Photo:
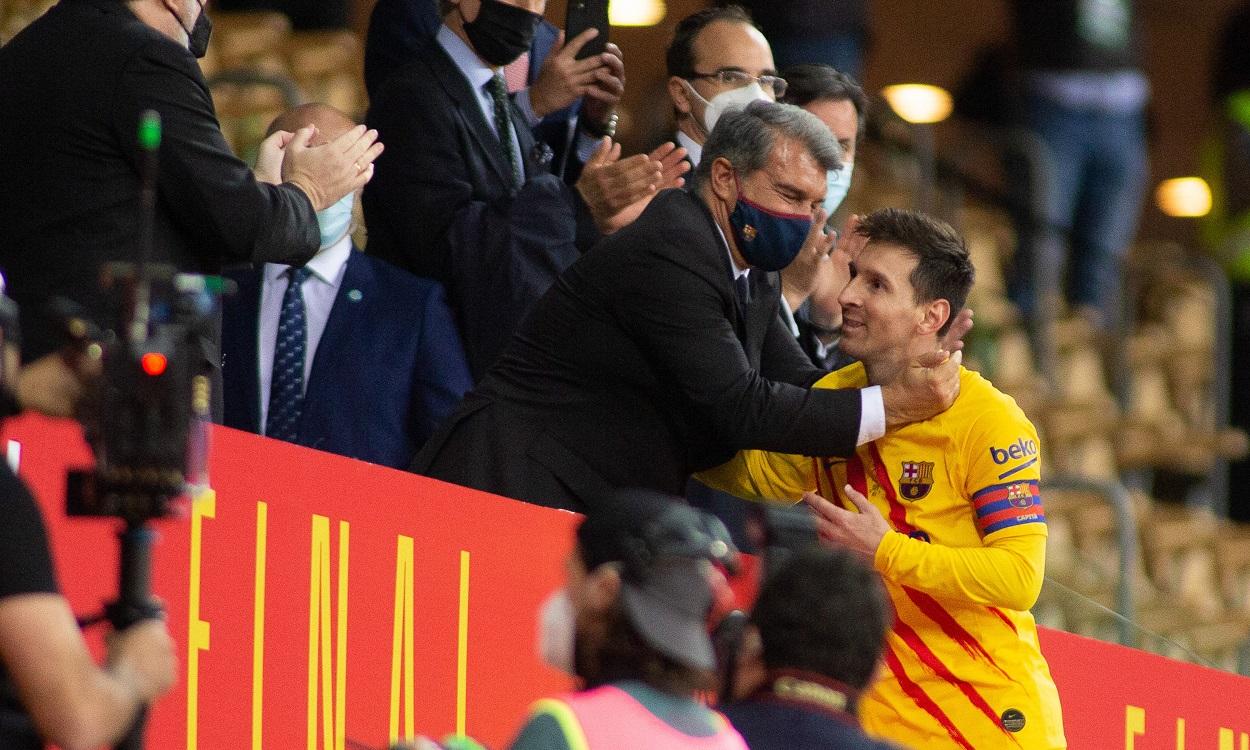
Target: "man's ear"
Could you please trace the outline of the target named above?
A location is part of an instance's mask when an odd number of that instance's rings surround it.
[[[689,115],[692,110],[692,104],[687,82],[683,79],[677,76],[672,76],[668,79],[667,88],[675,109],[682,115]]]
[[[715,196],[725,203],[731,206],[737,201],[737,196],[739,191],[738,176],[731,162],[723,157],[717,157],[712,164],[708,181],[711,189]]]
[[[950,318],[951,309],[949,301],[945,299],[937,299],[925,304],[923,315],[917,327],[918,333],[923,335],[936,334]]]
[[[613,564],[605,564],[588,574],[586,581],[587,591],[587,605],[596,612],[605,612],[609,610],[620,596],[621,578],[619,567]]]

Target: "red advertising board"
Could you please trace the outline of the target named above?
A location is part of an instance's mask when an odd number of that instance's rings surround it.
[[[155,589],[165,602],[182,669],[178,686],[154,708],[147,732],[149,748],[379,748],[415,732],[438,736],[463,730],[495,748],[505,746],[533,699],[568,688],[568,680],[540,663],[535,654],[535,613],[543,598],[562,583],[562,564],[578,517],[222,428],[215,428],[211,461],[214,495],[197,501],[188,517],[158,522],[161,538],[154,555]],[[1250,680],[1062,633],[1045,630],[1042,642],[1061,692],[1070,747],[1250,750]],[[90,456],[75,424],[25,417],[6,426],[10,458],[20,457],[20,473],[33,488],[47,518],[62,587],[79,613],[95,611],[116,589],[117,546],[110,520],[64,518],[65,469],[90,463]]]

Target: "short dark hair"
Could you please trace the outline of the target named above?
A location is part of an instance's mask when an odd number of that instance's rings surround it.
[[[683,78],[688,78],[696,74],[693,48],[694,40],[700,31],[712,23],[722,21],[742,23],[758,28],[747,10],[737,4],[723,7],[712,7],[697,12],[681,20],[675,29],[674,36],[667,50],[666,57],[668,75]]]
[[[781,77],[787,81],[787,90],[781,101],[803,107],[815,101],[850,101],[856,110],[858,126],[858,134],[862,136],[865,128],[868,100],[862,88],[853,78],[829,65],[817,63],[802,63],[790,67],[781,72]]]
[[[882,651],[891,616],[886,594],[877,573],[851,551],[813,546],[795,554],[764,583],[751,616],[761,638],[764,664],[770,669],[800,669],[829,677],[857,690],[865,690],[873,676]]]
[[[896,208],[886,208],[873,212],[861,221],[856,232],[872,242],[887,243],[905,248],[917,258],[918,262],[910,277],[916,303],[923,303],[943,298],[950,303],[950,316],[938,333],[944,335],[958,313],[964,306],[975,279],[975,271],[963,238],[946,222],[916,211]]]

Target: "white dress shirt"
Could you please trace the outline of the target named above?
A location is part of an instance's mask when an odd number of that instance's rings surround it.
[[[862,445],[884,436],[886,429],[886,423],[881,386],[874,385],[860,389],[861,399],[861,418],[856,445]],[[751,269],[740,267],[734,258],[724,234],[719,225],[716,226],[730,260],[735,282],[741,277],[748,275]],[[783,295],[781,304],[788,314],[789,309]],[[678,137],[682,138],[683,134],[679,132]],[[793,321],[792,314],[788,320]],[[797,326],[794,334],[797,336]]]
[[[314,357],[342,282],[346,265],[352,251],[352,242],[350,232],[337,242],[316,254],[306,266],[311,272],[301,289],[305,307],[306,337],[303,385],[306,390]],[[282,301],[289,283],[288,271],[291,266],[269,263],[264,266],[259,312],[258,339],[258,355],[260,406],[260,424],[262,432],[267,422],[277,330],[282,307]]]
[[[692,166],[692,170],[698,166],[701,159],[702,149],[702,145],[697,143],[689,136],[684,131],[678,130],[675,136],[676,144],[685,148],[687,152],[687,157],[690,161]]]

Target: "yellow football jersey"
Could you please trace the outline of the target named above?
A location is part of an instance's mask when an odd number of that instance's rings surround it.
[[[1020,748],[1046,750],[1066,747],[1058,694],[1039,646],[1034,619],[1028,611],[1041,588],[1047,528],[1039,490],[1040,454],[1036,431],[1015,402],[973,371],[961,370],[961,393],[949,410],[929,420],[908,425],[860,448],[849,461],[745,450],[729,463],[698,475],[703,482],[746,498],[794,502],[810,489],[850,510],[856,510],[841,489],[848,483],[871,501],[892,526],[873,557],[894,607],[895,621],[885,647],[883,677],[861,698],[860,716],[867,731],[914,748]],[[867,383],[864,368],[857,363],[824,377],[815,387],[864,387]]]

